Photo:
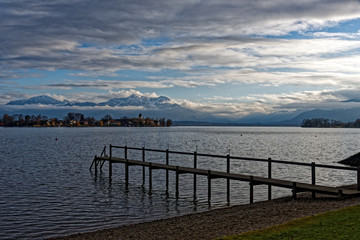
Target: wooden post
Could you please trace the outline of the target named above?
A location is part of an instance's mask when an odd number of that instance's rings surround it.
[[[293,199],[296,199],[297,197],[297,185],[296,187],[297,183],[295,182],[293,182],[293,186],[292,191],[293,195]]]
[[[193,178],[193,185],[194,197],[196,197],[197,183],[197,177],[196,173],[194,173]],[[194,169],[198,168],[197,167],[197,153],[195,150],[194,155]]]
[[[168,193],[169,187],[169,171],[170,170],[166,169],[166,193]],[[169,151],[170,150],[166,149],[166,165],[169,165]]]
[[[143,185],[145,185],[145,166],[142,166],[143,180]],[[143,146],[142,151],[142,161],[145,162],[145,149]]]
[[[110,151],[109,155],[110,153],[109,164],[109,180],[111,180],[112,176],[112,146],[110,143],[109,148],[109,153]]]
[[[210,206],[211,200],[211,170],[208,170],[208,202]]]
[[[271,179],[272,177],[272,159],[270,158],[268,158],[268,178]],[[268,200],[270,201],[272,198],[272,187],[269,183],[268,188]]]
[[[128,184],[129,176],[129,164],[127,159],[126,158],[125,167],[125,178],[126,186]]]
[[[250,176],[250,183],[249,181],[250,189],[250,204],[252,204],[254,199],[254,188],[253,190],[254,183],[253,176]]]
[[[360,191],[360,167],[357,167],[357,191]]]
[[[229,205],[230,201],[230,178],[227,178],[227,202]],[[228,153],[227,158],[227,173],[230,173],[230,156]]]
[[[316,165],[315,162],[312,162],[311,165],[311,173],[312,181],[312,185],[315,185],[316,183],[316,174],[315,169]],[[312,191],[312,198],[315,199],[316,197],[316,192],[314,191]]]
[[[341,199],[343,198],[343,190],[339,189],[338,192],[338,198]]]
[[[125,159],[127,159],[127,154],[128,150],[126,145],[124,149]]]
[[[95,155],[93,162],[90,168],[90,172],[91,171],[92,165],[95,164],[95,178],[97,175],[97,166],[96,161],[97,155]]]
[[[180,198],[179,197],[179,166],[176,166],[176,185],[175,183],[176,187],[176,199]]]
[[[152,188],[152,164],[150,161],[149,166],[149,191],[151,194]]]

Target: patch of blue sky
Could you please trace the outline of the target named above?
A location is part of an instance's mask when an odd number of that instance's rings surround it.
[[[305,32],[301,32],[293,31],[283,35],[268,35],[264,36],[265,38],[272,39],[313,39],[313,35],[308,34],[308,32],[304,33]]]
[[[135,56],[144,54],[144,50],[145,48],[158,47],[163,46],[172,41],[168,38],[143,38],[139,43],[133,44],[123,44],[116,46],[112,48],[121,51],[120,54],[132,56]]]
[[[171,99],[185,99],[191,101],[204,100],[202,99],[207,98],[214,95],[216,91],[213,91],[217,89],[207,86],[198,86],[193,88],[177,86],[175,87],[157,89],[156,90],[147,88],[136,89],[142,92],[153,92],[155,91],[157,95],[162,96],[166,96],[170,98]]]
[[[130,44],[132,45],[123,45],[117,46],[113,49],[121,50],[122,52],[123,53],[127,55],[138,55],[142,53],[143,49],[144,48],[140,45],[134,44]]]
[[[286,34],[282,35],[268,35],[264,36],[267,38],[278,39],[312,39],[314,38],[314,34],[318,32],[336,33],[340,33],[353,34],[358,33],[360,29],[360,18],[357,19],[347,20],[341,21],[337,23],[331,23],[330,22],[328,26],[318,27],[320,28],[313,27],[309,29],[305,30],[297,31],[292,31]]]
[[[96,45],[94,44],[87,43],[83,42],[82,41],[78,47],[79,48],[83,48],[96,47]]]
[[[107,77],[107,79],[117,80],[130,81],[153,81],[153,77],[157,79],[161,78],[165,79],[166,77],[179,76],[185,76],[184,74],[178,71],[166,70],[156,71],[152,71],[130,70],[120,70],[122,71],[117,71],[118,76],[112,77]]]
[[[330,33],[358,33],[360,29],[360,18],[356,18],[358,19],[354,19],[340,22],[334,26],[326,27],[323,29],[322,30],[327,32]]]
[[[323,54],[319,57],[323,58],[327,58],[326,59],[342,57],[346,56],[347,57],[354,56],[358,56],[360,53],[360,45],[359,48],[352,49],[350,50],[338,52],[332,53],[330,53]]]
[[[129,55],[137,55],[141,54],[144,48],[141,44],[124,44],[112,46],[103,46],[94,44],[86,43],[82,42],[78,48],[96,48],[105,47],[117,50],[120,50],[122,54]]]
[[[173,40],[169,39],[171,38],[160,37],[158,38],[150,38],[142,39],[141,41],[141,45],[148,47],[155,46],[161,46],[165,45]]]

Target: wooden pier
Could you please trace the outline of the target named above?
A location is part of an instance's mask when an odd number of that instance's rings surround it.
[[[106,154],[106,145],[100,156],[95,156],[90,168],[90,171],[94,166],[96,175],[98,167],[101,170],[105,162],[108,162],[109,170],[109,179],[112,180],[112,165],[116,163],[121,163],[125,165],[125,180],[127,185],[129,178],[129,166],[142,166],[142,180],[145,185],[145,168],[148,168],[148,186],[150,193],[152,189],[152,171],[158,169],[162,169],[166,171],[166,191],[168,194],[169,188],[169,171],[175,172],[175,197],[179,198],[179,175],[184,174],[191,174],[194,176],[193,183],[194,196],[196,196],[197,181],[196,176],[199,175],[206,176],[208,180],[208,202],[211,203],[211,179],[223,178],[227,180],[227,186],[226,190],[228,203],[230,203],[230,180],[249,182],[250,189],[249,191],[250,203],[254,202],[254,185],[268,185],[268,200],[271,200],[272,193],[271,188],[273,186],[284,188],[292,189],[293,197],[295,199],[298,192],[311,192],[314,199],[317,193],[339,196],[339,198],[346,197],[360,196],[360,168],[345,167],[310,163],[295,162],[267,159],[236,157],[228,155],[224,156],[218,155],[183,152],[151,149],[115,146],[109,145],[109,155]],[[316,168],[323,168],[354,171],[358,172],[356,181],[357,189],[353,190],[344,188],[323,186],[316,184]],[[311,171],[311,183],[305,183],[272,178],[272,163],[310,167]],[[268,177],[253,176],[230,172],[230,164],[231,160],[239,160],[250,161],[267,162],[268,170]],[[226,159],[226,172],[197,168],[197,158],[200,156],[204,157],[221,158]],[[169,154],[186,155],[193,155],[193,167],[188,167],[173,165],[169,164]],[[152,152],[165,153],[165,163],[158,163],[146,161],[145,156],[145,152]],[[138,160],[128,159],[128,150],[142,151],[142,159]],[[112,153],[113,148],[119,148],[124,149],[124,158],[114,157]]]

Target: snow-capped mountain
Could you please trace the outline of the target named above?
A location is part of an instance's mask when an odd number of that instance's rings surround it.
[[[114,98],[109,100],[109,101],[97,104],[100,106],[108,106],[112,107],[119,106],[143,106],[149,108],[153,107],[157,107],[165,104],[169,104],[170,100],[169,98],[163,96],[156,98],[150,98],[142,96],[134,95],[134,94],[126,98]]]
[[[112,107],[135,106],[142,106],[148,108],[152,108],[161,106],[178,105],[176,104],[170,104],[170,99],[164,96],[162,96],[155,98],[150,98],[133,94],[131,96],[124,98],[114,98],[109,100],[105,102],[98,103],[88,102],[79,102],[59,101],[53,98],[46,96],[40,96],[34,97],[27,99],[11,101],[5,105],[28,105],[37,104],[46,105],[69,106],[108,106]]]
[[[10,114],[14,113],[31,114],[44,114],[50,117],[52,116],[60,118],[64,117],[69,112],[80,112],[99,119],[107,114],[109,114],[116,118],[123,117],[123,116],[134,117],[141,113],[145,116],[155,118],[169,118],[176,121],[215,121],[218,119],[211,114],[195,111],[181,106],[177,104],[171,103],[170,99],[164,96],[152,98],[136,95],[132,95],[125,98],[114,98],[107,101],[99,103],[89,102],[79,102],[59,101],[47,96],[40,96],[27,99],[12,101],[8,103],[0,108],[0,113],[6,113]],[[48,105],[48,108],[40,107],[38,105]],[[128,108],[121,108],[123,107],[130,107]]]
[[[7,105],[27,105],[33,104],[52,105],[63,105],[67,103],[66,101],[63,102],[47,96],[37,96],[35,97],[34,97],[27,99],[18,100],[12,101],[6,104]]]

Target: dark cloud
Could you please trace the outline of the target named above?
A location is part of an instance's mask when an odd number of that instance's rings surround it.
[[[360,89],[350,89],[348,90],[344,90],[334,91],[332,94],[340,99],[342,99],[344,101],[348,101],[359,100],[360,98]]]
[[[310,27],[322,27],[328,20],[337,19],[345,19],[358,14],[360,9],[358,1],[349,1],[313,0],[296,2],[283,0],[271,1],[200,1],[190,0],[179,1],[175,0],[159,1],[129,1],[110,0],[106,1],[84,0],[62,0],[44,1],[40,0],[22,1],[3,0],[0,4],[0,64],[14,69],[27,68],[50,69],[68,69],[102,71],[114,71],[126,68],[175,68],[184,65],[174,59],[158,59],[150,56],[157,53],[145,50],[152,47],[136,48],[137,57],[126,52],[118,49],[121,45],[146,44],[147,39],[155,38],[166,39],[174,45],[196,39],[201,44],[201,39],[246,39],[245,35],[287,34],[290,31],[304,30]]]

